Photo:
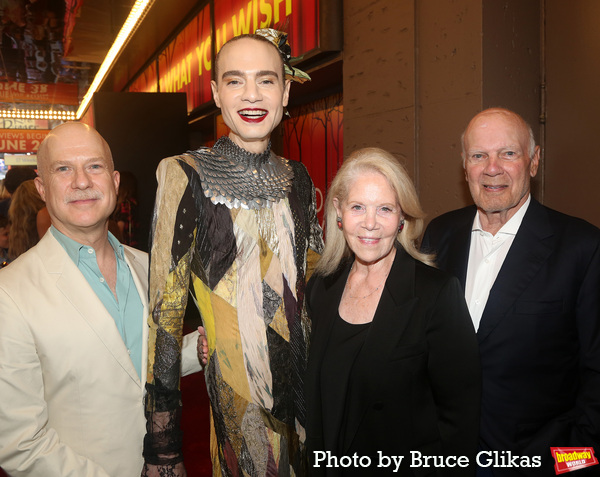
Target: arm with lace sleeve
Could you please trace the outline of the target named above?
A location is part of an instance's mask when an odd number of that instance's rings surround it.
[[[145,463],[143,475],[149,476],[156,475],[185,476],[181,446],[181,432],[180,427],[181,403],[179,387],[183,320],[187,303],[190,275],[190,264],[196,232],[196,212],[189,178],[180,158],[167,158],[161,162],[157,170],[158,186],[152,228],[150,259],[149,304],[149,332],[147,389],[146,404],[147,432],[144,442],[144,453]]]

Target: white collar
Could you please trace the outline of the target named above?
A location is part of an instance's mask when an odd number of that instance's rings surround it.
[[[499,234],[516,235],[519,229],[525,214],[528,208],[531,201],[531,194],[529,194],[526,201],[517,211],[501,228],[496,234],[497,235]],[[475,215],[472,228],[472,232],[479,231],[484,231],[481,225],[480,219],[480,215],[479,210]]]

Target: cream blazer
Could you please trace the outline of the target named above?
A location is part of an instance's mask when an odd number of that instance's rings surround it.
[[[139,378],[115,323],[81,273],[51,233],[47,233],[36,246],[0,271],[0,464],[11,476],[62,477],[126,477],[139,476],[143,465],[142,450],[145,427],[143,401],[146,371],[148,326],[145,318],[139,321],[143,331],[142,372],[143,382]],[[146,253],[125,246],[125,258],[132,271],[134,281],[144,305],[144,317],[148,316],[147,303],[147,280],[148,258]],[[194,352],[195,341],[193,336],[187,336],[188,353],[196,362],[185,366],[187,372],[200,370],[200,366]]]

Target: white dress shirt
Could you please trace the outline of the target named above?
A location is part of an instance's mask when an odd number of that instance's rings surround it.
[[[475,216],[472,229],[465,290],[465,298],[476,330],[478,330],[481,318],[486,305],[492,287],[518,231],[531,200],[531,195],[523,205],[495,235],[483,230],[480,222],[479,211]]]

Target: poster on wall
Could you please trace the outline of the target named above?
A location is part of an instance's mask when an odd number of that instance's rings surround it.
[[[211,100],[210,82],[212,65],[211,53],[210,7],[208,4],[160,54],[158,60],[159,92],[185,92],[187,96],[188,113],[196,107]]]
[[[50,131],[48,130],[36,130],[0,129],[0,152],[5,153],[28,153],[37,152],[40,144]]]
[[[16,102],[73,105],[79,105],[78,90],[78,85],[61,83],[52,84],[28,83],[13,81],[2,81],[0,84],[0,102]]]
[[[77,83],[79,75],[75,70],[67,69],[63,63],[63,45],[62,41],[64,25],[63,19],[65,2],[51,1],[16,0],[5,0],[0,3],[1,28],[0,33],[0,76],[3,81],[26,83],[38,83],[48,85],[65,82]],[[75,0],[69,0],[69,4],[73,4]]]
[[[49,129],[49,120],[31,119],[3,118],[0,118],[0,129],[26,129],[30,130],[43,129]]]

